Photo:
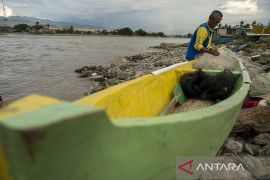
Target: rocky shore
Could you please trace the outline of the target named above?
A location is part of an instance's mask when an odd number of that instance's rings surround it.
[[[146,74],[148,74],[155,70],[159,69],[184,61],[184,55],[186,50],[187,44],[162,43],[158,46],[152,47],[150,48],[158,49],[158,52],[152,52],[131,56],[123,57],[118,63],[112,64],[109,66],[85,66],[79,69],[76,69],[75,72],[79,74],[79,77],[89,79],[91,86],[90,90],[86,94],[88,95],[120,83],[137,78]]]

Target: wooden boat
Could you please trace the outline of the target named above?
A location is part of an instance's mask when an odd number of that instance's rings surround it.
[[[62,101],[48,97],[36,95],[28,96],[13,103],[0,111],[0,179],[45,179],[148,179],[175,179],[176,173],[176,158],[190,156],[215,156],[230,132],[239,114],[242,103],[250,87],[249,75],[239,59],[240,72],[235,72],[238,76],[233,92],[229,98],[212,106],[198,110],[162,116],[158,116],[172,97],[174,88],[183,74],[194,71],[193,62],[186,62],[177,64],[141,77],[137,79],[120,84],[78,100],[72,103]],[[217,73],[218,71],[205,70],[209,73]]]
[[[258,34],[270,34],[270,28],[269,27],[265,27],[260,25],[252,25],[253,31],[253,33]]]

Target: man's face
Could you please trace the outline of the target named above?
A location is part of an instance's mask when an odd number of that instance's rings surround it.
[[[214,19],[212,22],[213,28],[214,28],[221,22],[222,18],[223,17],[218,16],[215,18]]]

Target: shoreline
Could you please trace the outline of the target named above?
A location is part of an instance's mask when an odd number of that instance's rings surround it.
[[[176,63],[185,61],[184,56],[186,51],[187,43],[182,44],[168,43],[161,43],[159,46],[149,47],[155,49],[155,51],[131,56],[126,56],[122,57],[119,61],[108,66],[85,66],[81,68],[75,70],[75,74],[76,72],[80,78],[88,78],[90,82],[91,86],[90,90],[85,95],[89,95],[117,84],[131,80],[150,73],[156,70],[167,67]]]
[[[186,50],[188,43],[181,44],[171,43],[161,43],[160,45],[152,47],[148,47],[156,51],[130,56],[125,56],[115,63],[109,65],[99,66],[84,66],[74,71],[79,75],[80,78],[88,78],[92,84],[91,90],[86,94],[88,95],[104,89],[116,84],[120,83],[137,78],[141,76],[152,72],[159,69],[167,67],[173,64],[185,61],[185,56]],[[269,58],[270,54],[270,37],[269,42],[266,40],[261,40],[246,38],[237,39],[230,43],[227,43],[227,48],[231,49],[236,55],[242,58],[244,64],[253,77],[253,81],[257,84],[258,78],[255,79],[254,76],[264,75],[263,72],[267,73],[270,69],[270,62]],[[267,93],[265,90],[258,93],[259,89],[253,86],[251,87],[255,89],[251,93],[252,96],[259,96],[264,94],[262,93]],[[261,54],[260,57],[254,60],[252,57]],[[268,88],[270,92],[270,84]],[[267,42],[269,44],[267,47]],[[263,46],[263,49],[260,47]],[[270,83],[270,76],[269,81]]]
[[[91,36],[108,37],[134,37],[151,38],[180,38],[189,39],[191,38],[182,37],[166,36],[142,36],[134,35],[130,36],[120,35],[107,35],[91,34],[78,34],[62,33],[64,34],[58,33],[32,33],[22,32],[24,33],[16,32],[2,32],[0,35],[17,35],[21,35],[38,36]]]

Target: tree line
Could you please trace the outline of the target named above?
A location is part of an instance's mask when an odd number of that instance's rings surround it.
[[[59,29],[55,30],[54,33],[61,34],[65,33],[74,34],[89,34],[108,35],[112,35],[131,36],[152,36],[165,37],[166,35],[162,32],[146,32],[145,30],[141,29],[134,31],[130,28],[128,27],[117,29],[115,29],[111,31],[105,29],[101,30],[98,30],[94,33],[90,31],[85,31],[75,30],[73,26],[69,26],[71,27],[66,27]],[[13,27],[13,30],[16,32],[28,32],[37,33],[44,29],[44,27],[48,27],[50,26],[49,24],[45,25],[40,25],[39,22],[36,22],[35,25],[29,26],[31,25],[25,24],[18,24]]]

